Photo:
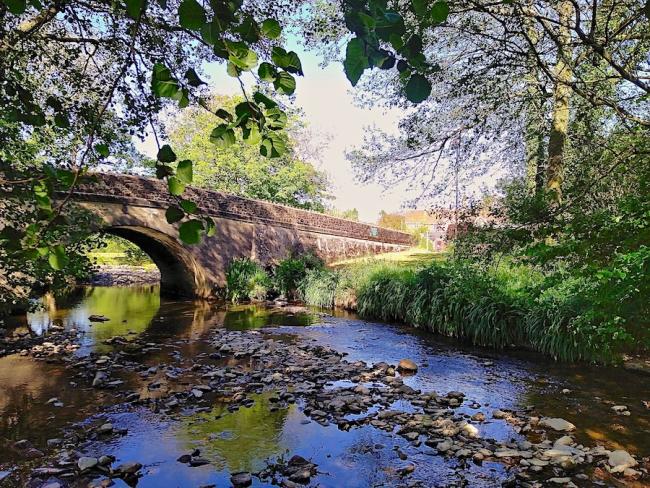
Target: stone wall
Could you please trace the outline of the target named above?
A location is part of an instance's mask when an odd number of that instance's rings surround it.
[[[217,234],[192,246],[184,245],[178,238],[178,224],[169,224],[165,217],[165,211],[171,201],[164,182],[137,177],[99,174],[95,183],[86,183],[76,188],[73,197],[79,204],[99,217],[98,223],[105,231],[130,240],[148,254],[159,268],[161,275],[161,290],[168,294],[207,297],[225,284],[225,270],[233,258],[248,257],[264,264],[273,264],[293,252],[313,251],[328,262],[344,258],[399,251],[411,246],[411,236],[405,233],[317,213],[216,192],[189,188],[186,196],[199,204],[203,211],[214,217]]]
[[[264,223],[308,231],[371,241],[403,245],[407,246],[412,244],[412,236],[406,233],[318,213],[263,201],[240,197],[220,192],[189,187],[186,191],[185,197],[198,203],[202,211],[212,216],[251,222]],[[166,208],[172,200],[167,190],[165,182],[160,180],[133,176],[110,174],[95,174],[91,176],[95,181],[80,184],[75,192],[74,198],[78,200],[117,203],[160,208]]]

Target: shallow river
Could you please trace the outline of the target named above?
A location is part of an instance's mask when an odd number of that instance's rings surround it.
[[[476,401],[489,420],[494,409],[520,410],[532,406],[544,416],[564,418],[576,425],[575,438],[585,445],[601,444],[610,449],[624,449],[640,457],[650,455],[650,412],[643,402],[650,400],[650,377],[617,369],[560,364],[526,353],[496,353],[483,349],[469,348],[401,326],[363,321],[348,313],[309,314],[252,306],[219,308],[205,303],[160,300],[157,286],[120,288],[114,287],[83,288],[67,305],[44,299],[45,309],[5,323],[6,334],[47,334],[53,326],[77,330],[79,347],[74,354],[79,358],[109,353],[114,346],[106,343],[116,335],[158,347],[136,359],[148,367],[135,371],[127,367],[116,375],[133,391],[153,396],[157,393],[147,386],[157,377],[164,391],[175,387],[162,372],[145,377],[143,370],[164,363],[184,370],[200,359],[210,360],[209,336],[215,327],[236,330],[262,329],[285,340],[310,340],[346,353],[348,361],[396,363],[406,357],[420,365],[416,375],[404,377],[404,383],[416,389],[439,392],[462,391],[467,397],[458,411],[473,414],[470,404]],[[175,416],[161,416],[144,406],[135,408],[106,390],[93,388],[81,380],[77,371],[59,362],[50,363],[14,353],[0,358],[0,486],[22,486],[33,468],[42,465],[39,459],[27,461],[10,445],[23,438],[48,454],[48,439],[62,438],[65,433],[109,422],[117,429],[127,429],[124,435],[84,442],[83,455],[113,455],[119,462],[136,461],[144,465],[137,487],[170,487],[229,486],[232,472],[262,470],[267,461],[299,454],[319,465],[311,486],[336,487],[415,486],[498,486],[510,476],[505,463],[485,462],[482,466],[434,455],[431,447],[414,446],[404,439],[368,425],[341,432],[334,424],[324,426],[304,416],[301,400],[280,409],[274,408],[267,392],[255,397],[253,406],[230,412],[225,403],[213,402],[206,408],[183,409]],[[481,425],[481,435],[504,441],[522,438],[507,423],[487,421]],[[177,462],[178,456],[198,448],[210,464],[194,467]],[[408,481],[395,476],[406,458],[417,467]],[[214,361],[235,366],[247,366],[243,360],[225,357]],[[626,405],[631,415],[616,415],[613,405]],[[90,315],[102,315],[110,319],[104,322],[89,322]],[[253,477],[253,487],[266,485]],[[191,382],[193,378],[179,378],[178,383]],[[115,486],[127,486],[122,480],[115,480]],[[55,397],[61,403],[47,402]]]

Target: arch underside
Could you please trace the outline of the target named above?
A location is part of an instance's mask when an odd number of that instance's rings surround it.
[[[181,245],[169,236],[159,231],[150,228],[138,226],[111,226],[103,229],[106,233],[126,239],[136,245],[149,256],[159,269],[161,276],[161,294],[168,296],[193,297],[207,295],[205,279],[201,270],[189,252]]]

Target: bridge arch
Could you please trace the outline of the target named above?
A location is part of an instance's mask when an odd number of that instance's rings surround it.
[[[161,231],[139,225],[113,225],[102,228],[103,232],[123,238],[133,243],[149,256],[159,269],[161,277],[161,294],[168,296],[180,296],[189,297],[207,295],[209,286],[204,272],[189,251],[177,241]]]

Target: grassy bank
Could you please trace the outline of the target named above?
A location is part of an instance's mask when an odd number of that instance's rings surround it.
[[[364,318],[401,322],[478,345],[501,348],[513,345],[533,349],[561,360],[579,360],[611,362],[619,358],[622,352],[648,350],[650,345],[648,305],[643,297],[649,285],[643,282],[644,268],[650,264],[650,253],[646,251],[630,264],[625,279],[633,281],[636,272],[639,281],[622,287],[620,277],[601,270],[598,274],[568,275],[557,273],[546,275],[527,266],[501,263],[497,266],[484,266],[461,261],[435,259],[417,266],[387,261],[366,262],[342,268],[314,270],[307,274],[300,287],[302,297],[309,304],[323,307],[342,306],[356,311]]]
[[[373,259],[357,259],[328,268],[312,255],[289,257],[266,269],[246,258],[233,261],[227,272],[228,282],[227,297],[233,301],[264,299],[279,296],[303,300],[307,304],[325,308],[340,307],[355,311],[363,318],[404,323],[474,344],[500,349],[513,346],[529,348],[561,360],[569,361],[582,360],[606,363],[616,361],[625,352],[647,352],[650,348],[650,305],[646,299],[650,294],[650,284],[647,279],[650,262],[650,248],[643,247],[636,253],[629,253],[613,260],[610,268],[565,272],[560,270],[546,271],[506,258],[488,265],[430,253],[413,252],[388,255]]]

